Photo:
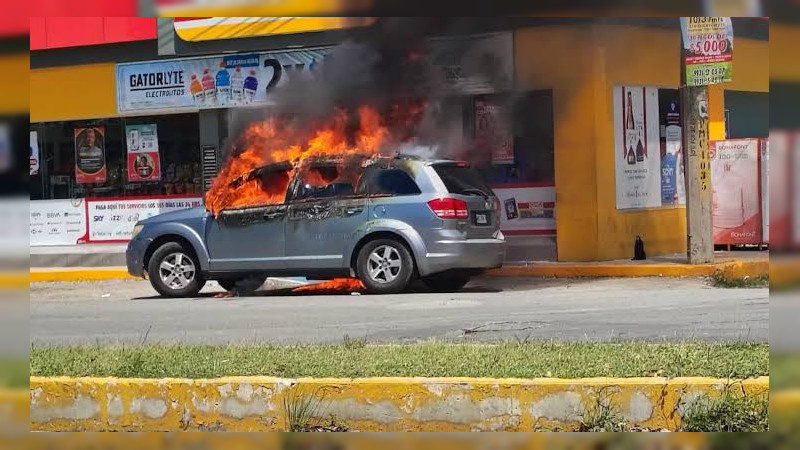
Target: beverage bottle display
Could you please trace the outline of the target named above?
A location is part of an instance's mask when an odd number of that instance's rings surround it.
[[[644,161],[645,157],[644,147],[641,139],[637,139],[636,158],[636,162],[640,162]]]
[[[227,69],[224,61],[220,61],[219,65],[220,69],[216,72],[216,85],[217,97],[220,104],[225,104],[230,99],[231,89],[231,82],[230,75]]]
[[[234,71],[231,77],[231,94],[233,102],[243,102],[243,93],[244,77],[241,71],[241,67],[236,66]]]
[[[632,105],[632,97],[630,91],[627,94],[627,109],[625,121],[625,137],[626,159],[627,164],[631,165],[635,165],[637,161],[636,153],[634,150],[634,146],[638,139],[638,133],[635,129]]]
[[[215,80],[208,69],[204,69],[203,76],[201,82],[203,89],[204,95],[207,103],[213,103],[216,94],[215,89]]]
[[[204,101],[204,96],[202,84],[195,74],[192,74],[190,78],[190,91],[194,99],[196,104],[202,104]]]
[[[249,76],[244,80],[243,88],[245,100],[246,103],[250,103],[254,100],[257,90],[258,85],[258,81],[255,75],[255,70],[251,69],[249,72]]]

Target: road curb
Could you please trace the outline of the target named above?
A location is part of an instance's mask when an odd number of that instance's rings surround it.
[[[495,277],[583,278],[624,277],[707,277],[719,273],[730,279],[771,275],[769,259],[759,259],[757,260],[741,260],[705,265],[673,264],[620,264],[586,263],[539,263],[528,266],[506,266],[488,271],[485,275]],[[116,279],[138,279],[128,274],[126,269],[121,267],[85,268],[31,268],[29,282],[51,282],[96,281]],[[17,274],[7,279],[0,273],[0,286],[4,286],[6,279],[15,286],[28,281],[24,274]]]
[[[737,278],[765,276],[769,274],[769,259],[759,259],[757,260],[740,260],[711,264],[698,265],[666,263],[662,264],[624,264],[578,263],[573,264],[559,263],[544,263],[527,266],[506,266],[488,271],[487,276],[506,277],[588,278],[621,277],[708,277],[719,273],[727,278]]]
[[[651,428],[675,430],[680,426],[682,412],[700,398],[718,396],[728,387],[734,392],[750,395],[769,395],[769,377],[736,381],[710,378],[656,378],[517,379],[434,378],[294,379],[263,377],[233,377],[213,379],[127,379],[103,378],[30,377],[30,429],[34,431],[171,431],[190,430],[223,431],[284,431],[287,427],[287,409],[311,400],[320,420],[333,419],[359,431],[497,431],[574,430],[583,416],[600,402],[613,408],[630,424]]]

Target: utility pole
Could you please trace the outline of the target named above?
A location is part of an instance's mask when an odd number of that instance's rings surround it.
[[[682,70],[682,81],[680,90],[682,121],[683,158],[686,189],[687,251],[688,262],[693,265],[714,262],[714,251],[711,209],[711,200],[712,194],[710,164],[709,144],[708,91],[707,86],[685,86],[685,70]]]

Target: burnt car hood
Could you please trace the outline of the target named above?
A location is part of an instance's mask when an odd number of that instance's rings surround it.
[[[183,222],[203,218],[208,213],[203,205],[197,207],[168,212],[151,217],[140,222],[145,225],[166,222]]]

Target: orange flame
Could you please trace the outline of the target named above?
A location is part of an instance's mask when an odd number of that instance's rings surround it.
[[[291,293],[306,293],[329,294],[338,294],[354,292],[364,292],[366,289],[362,282],[356,278],[334,278],[332,280],[316,284],[301,286],[293,289]]]
[[[307,159],[354,156],[371,157],[377,155],[391,143],[405,142],[413,137],[413,130],[425,111],[426,103],[418,101],[411,101],[404,104],[394,104],[384,115],[371,106],[361,106],[353,113],[339,108],[329,120],[320,121],[308,129],[301,129],[296,124],[284,118],[275,117],[250,125],[242,134],[233,149],[235,154],[228,159],[206,195],[206,208],[215,215],[227,208],[276,204],[283,203],[289,182],[299,168]],[[251,179],[252,170],[288,160],[294,167],[286,172],[275,172]],[[323,186],[333,181],[323,174],[313,170],[303,170],[304,181],[315,186]],[[353,182],[356,178],[351,170],[339,171],[337,177]],[[358,127],[351,126],[357,121]]]

